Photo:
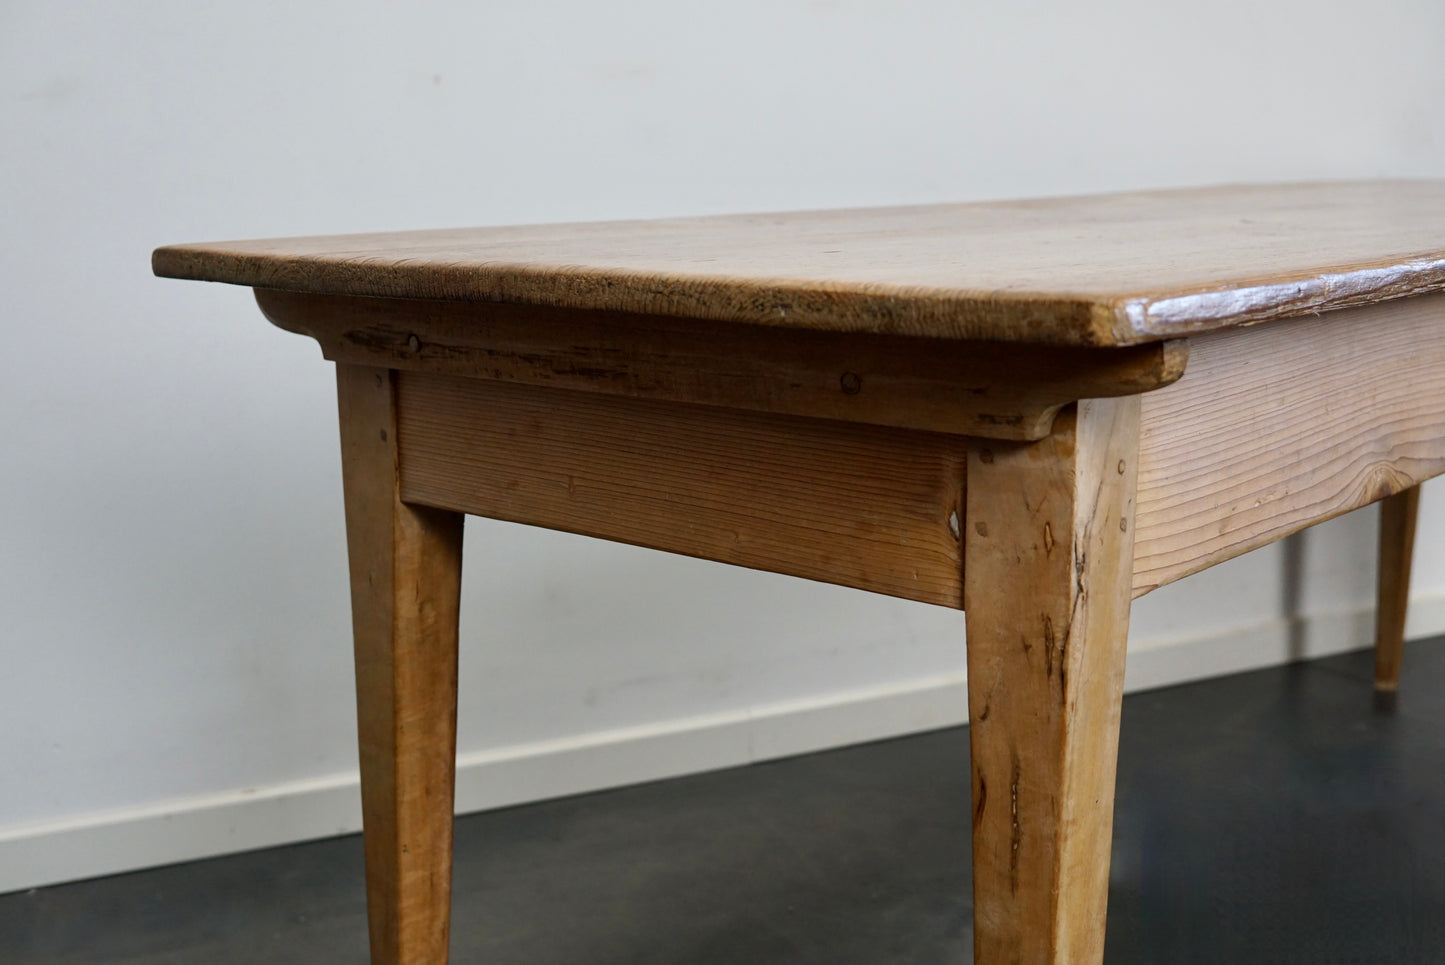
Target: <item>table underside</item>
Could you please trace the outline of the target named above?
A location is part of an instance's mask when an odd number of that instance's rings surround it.
[[[552,312],[519,316],[505,306],[257,293],[262,306],[276,323],[317,337],[329,358],[395,370],[400,496],[410,503],[573,532],[961,608],[968,452],[984,436],[996,448],[1023,446],[1044,434],[1069,397],[1142,394],[1133,574],[1134,596],[1445,472],[1445,295],[1425,296],[1197,336],[1189,341],[1114,350],[1070,350],[757,330],[742,326],[687,327],[672,320]]]

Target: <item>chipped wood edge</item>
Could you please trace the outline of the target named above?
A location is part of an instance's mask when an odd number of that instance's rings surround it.
[[[1445,254],[1415,259],[1402,265],[1390,262],[1284,281],[1210,289],[1162,297],[1144,296],[1122,300],[1115,305],[1116,328],[1114,334],[1118,344],[1134,344],[1160,338],[1175,338],[1208,330],[1219,330],[1373,304],[1411,296],[1445,291]],[[1221,327],[1221,317],[1231,320]]]

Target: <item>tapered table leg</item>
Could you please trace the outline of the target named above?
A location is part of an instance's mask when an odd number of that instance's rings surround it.
[[[1102,961],[1117,750],[1131,584],[1139,400],[1131,398],[1086,401],[1059,414],[1051,436],[1033,444],[976,442],[968,454],[964,568],[973,805],[975,959],[978,965],[1095,965]]]
[[[1381,501],[1381,520],[1379,542],[1375,655],[1375,689],[1378,704],[1393,706],[1401,669],[1415,531],[1420,489],[1414,486]]]
[[[372,962],[378,965],[436,965],[448,959],[457,677],[457,633],[463,518],[460,514],[404,504],[398,494],[395,373],[383,369],[338,365],[338,387],[354,636],[368,909]]]

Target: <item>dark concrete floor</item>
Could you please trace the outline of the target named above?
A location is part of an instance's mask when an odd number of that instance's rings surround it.
[[[971,961],[967,733],[957,729],[771,763],[463,818],[458,821],[452,959],[459,963],[860,963],[959,963]],[[1125,701],[1107,951],[1110,963],[1410,963],[1445,963],[1445,639],[1410,645],[1398,711],[1389,717],[1371,712],[1371,656],[1365,652],[1135,695]],[[363,963],[366,959],[361,842],[350,836],[0,897],[0,961],[7,965],[105,963]]]

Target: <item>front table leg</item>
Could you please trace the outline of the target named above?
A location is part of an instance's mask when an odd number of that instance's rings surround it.
[[[974,442],[968,458],[964,566],[973,807],[975,958],[978,965],[1095,965],[1102,962],[1118,736],[1131,586],[1139,399],[1135,397],[1085,401],[1058,414],[1051,436],[1035,443]]]
[[[457,690],[457,640],[463,515],[405,504],[398,495],[395,372],[389,370],[338,364],[338,388],[353,621],[368,909],[372,963],[379,965],[438,965],[448,956]]]

